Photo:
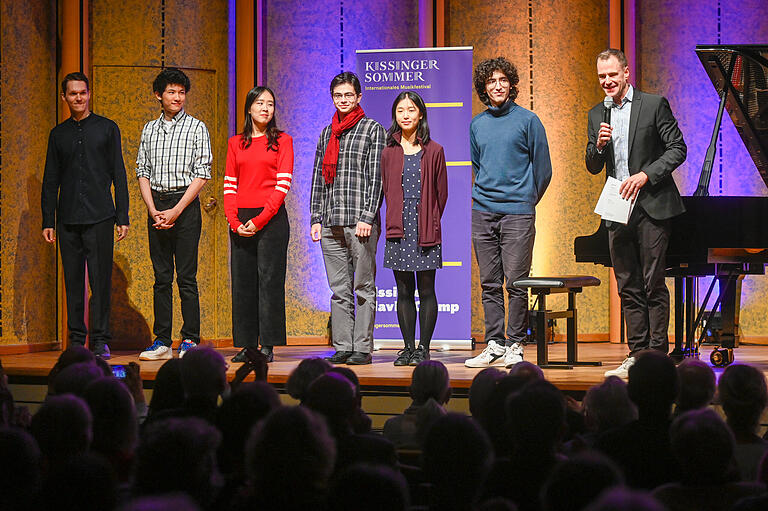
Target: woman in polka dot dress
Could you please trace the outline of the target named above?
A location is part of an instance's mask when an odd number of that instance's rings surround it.
[[[395,99],[392,109],[392,124],[388,131],[387,144],[382,153],[382,177],[386,207],[386,237],[384,266],[393,270],[397,286],[397,315],[405,346],[399,353],[394,363],[395,366],[416,365],[429,358],[429,346],[436,322],[438,307],[435,291],[435,270],[442,267],[441,236],[440,222],[447,198],[447,176],[444,152],[442,146],[430,139],[426,107],[421,97],[415,92],[405,91]],[[415,347],[415,331],[417,311],[415,296],[417,287],[420,302],[418,310],[420,333],[419,347]]]

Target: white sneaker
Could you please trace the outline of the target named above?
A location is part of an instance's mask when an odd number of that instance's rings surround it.
[[[165,360],[173,358],[172,349],[164,344],[160,340],[156,340],[153,344],[139,355],[139,360],[149,361],[150,360]]]
[[[465,366],[472,368],[482,368],[500,365],[504,365],[504,359],[507,349],[504,345],[492,340],[488,342],[487,347],[478,355],[476,357],[465,360]]]
[[[504,364],[506,368],[510,368],[514,365],[518,363],[523,361],[523,344],[517,342],[512,345],[506,348],[506,353],[504,359]]]
[[[616,376],[623,379],[628,379],[628,374],[629,368],[635,363],[636,359],[632,356],[628,356],[621,364],[618,368],[604,372],[604,376],[608,377],[611,376]]]

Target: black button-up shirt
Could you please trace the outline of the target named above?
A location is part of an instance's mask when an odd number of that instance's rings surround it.
[[[50,133],[41,194],[42,220],[43,228],[52,228],[58,224],[92,224],[114,217],[117,225],[129,225],[128,211],[129,201],[126,174],[122,153],[120,132],[116,123],[104,117],[92,113],[79,122],[70,118],[53,128]],[[114,183],[115,201],[113,204],[111,188]]]

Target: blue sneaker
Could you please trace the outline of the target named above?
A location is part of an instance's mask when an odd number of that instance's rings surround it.
[[[153,360],[165,360],[173,358],[171,347],[165,345],[162,341],[156,339],[152,346],[148,348],[140,354],[139,359],[144,361]]]
[[[194,342],[188,339],[184,339],[181,343],[179,350],[179,358],[182,358],[188,350],[193,348],[197,346],[198,345]]]

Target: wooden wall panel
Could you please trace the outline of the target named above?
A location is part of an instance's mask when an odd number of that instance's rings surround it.
[[[575,236],[590,234],[598,228],[599,220],[592,212],[603,181],[591,176],[584,167],[583,156],[586,143],[586,113],[602,96],[597,85],[594,58],[608,43],[608,15],[606,2],[595,0],[585,2],[544,0],[528,1],[517,0],[506,3],[470,2],[449,2],[448,46],[470,45],[474,47],[474,65],[485,59],[503,55],[517,65],[520,76],[518,104],[535,112],[541,119],[547,131],[553,165],[553,180],[544,198],[537,208],[537,231],[532,275],[581,273],[595,275],[603,281],[603,286],[585,291],[579,299],[579,329],[581,334],[599,334],[607,338],[608,326],[608,271],[590,264],[575,264],[573,253],[573,240]],[[473,309],[472,332],[481,336],[484,330],[480,288],[476,264],[473,260]],[[475,98],[472,112],[479,113],[486,108]],[[551,302],[553,308],[564,305],[561,296]],[[559,325],[558,331],[564,331],[564,325]]]
[[[229,3],[225,0],[194,2],[168,0],[147,5],[143,2],[98,1],[92,12],[93,35],[93,109],[116,121],[121,128],[131,201],[131,230],[128,238],[116,246],[113,288],[115,304],[112,320],[115,347],[129,349],[140,348],[150,343],[153,320],[152,288],[154,277],[148,251],[146,213],[135,176],[135,164],[141,129],[147,121],[159,117],[161,111],[152,91],[152,82],[163,65],[181,67],[190,78],[191,84],[185,111],[206,123],[210,133],[214,159],[211,180],[200,193],[201,203],[212,197],[219,203],[213,211],[203,213],[198,275],[201,304],[201,334],[204,339],[219,339],[231,337],[231,304],[228,269],[228,236],[221,195],[229,120],[229,83],[230,77],[228,38]],[[106,36],[118,37],[121,33],[131,40],[126,43],[129,47],[136,41],[143,41],[144,49],[126,52]],[[174,284],[174,336],[178,336],[181,320],[177,291]],[[122,13],[119,19],[114,12]]]
[[[146,66],[160,66],[162,61],[162,1],[149,2],[142,0],[105,0],[91,2],[91,39],[92,61],[95,65]],[[174,17],[183,17],[183,13],[179,12]]]
[[[4,0],[0,4],[1,49],[2,61],[0,69],[2,121],[0,132],[2,148],[2,168],[0,172],[0,295],[2,330],[0,344],[28,344],[52,342],[56,340],[56,271],[57,257],[55,247],[44,242],[41,236],[40,194],[49,130],[56,125],[57,92],[55,68],[55,2],[48,0],[31,0],[23,2]]]

